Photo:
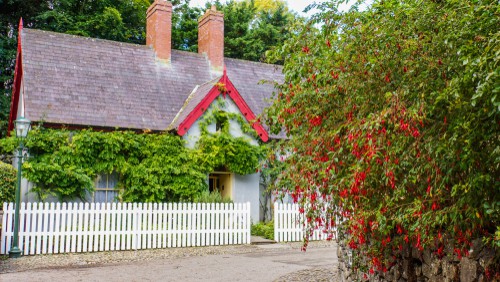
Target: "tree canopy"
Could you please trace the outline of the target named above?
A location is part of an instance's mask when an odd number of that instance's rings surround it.
[[[478,237],[497,249],[500,245],[500,67],[500,6],[496,0],[468,0],[418,1],[376,0],[365,10],[359,9],[359,2],[344,13],[338,9],[339,1],[331,1],[320,5],[321,12],[293,33],[277,56],[284,61],[285,82],[268,113],[268,122],[276,134],[283,129],[290,138],[281,144],[278,155],[286,156],[283,162],[285,166],[276,187],[302,205],[309,228],[324,228],[335,224],[335,218],[344,220],[350,247],[372,258],[365,262],[373,270],[385,271],[406,245],[419,251],[430,247],[438,256],[453,255],[460,257],[467,254],[471,240]],[[443,250],[445,238],[454,240],[454,250]]]

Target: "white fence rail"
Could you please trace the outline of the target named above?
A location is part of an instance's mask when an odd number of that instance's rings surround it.
[[[172,203],[165,204],[117,203],[97,204],[81,203],[21,203],[20,210],[19,247],[25,255],[78,252],[90,252],[114,250],[131,250],[157,248],[240,244],[250,244],[250,203],[224,204],[199,204],[184,203],[180,204]],[[14,203],[5,203],[2,224],[0,254],[7,254],[11,247],[13,237]]]
[[[281,203],[276,202],[274,205],[274,240],[278,242],[289,242],[302,241],[306,232],[305,227],[305,216],[299,212],[299,204]],[[323,232],[324,228],[320,227],[309,236],[309,241],[324,240],[328,239],[329,234]],[[325,224],[328,224],[329,220],[324,220]],[[330,230],[335,231],[334,229],[330,228]],[[333,238],[331,234],[329,238]]]

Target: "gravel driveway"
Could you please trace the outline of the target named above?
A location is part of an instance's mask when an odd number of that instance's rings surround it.
[[[204,247],[161,249],[149,250],[70,254],[28,256],[17,259],[4,259],[0,261],[0,281],[163,281],[337,281],[336,271],[337,267],[336,244],[332,242],[311,242],[306,252],[300,252],[301,243]]]

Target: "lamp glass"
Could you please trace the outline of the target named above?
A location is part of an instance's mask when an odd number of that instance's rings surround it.
[[[31,126],[31,122],[30,120],[23,117],[20,117],[15,121],[16,135],[18,138],[22,138],[23,140],[27,136]]]

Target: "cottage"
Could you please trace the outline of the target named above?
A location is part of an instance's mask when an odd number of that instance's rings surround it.
[[[212,7],[199,20],[199,53],[171,50],[172,5],[169,1],[157,0],[147,9],[147,42],[145,46],[36,30],[20,27],[14,87],[9,124],[9,132],[13,127],[13,121],[22,115],[34,122],[41,122],[48,127],[66,127],[72,129],[90,128],[101,130],[141,130],[162,131],[167,130],[182,136],[188,146],[194,146],[200,135],[199,120],[218,99],[224,99],[224,111],[239,114],[258,134],[246,134],[237,122],[231,121],[230,132],[235,136],[247,136],[249,142],[268,141],[270,137],[264,126],[255,120],[266,106],[274,90],[274,83],[260,83],[264,81],[283,81],[283,76],[279,66],[234,59],[224,58],[224,15]],[[215,171],[206,177],[211,188],[218,187],[224,195],[237,202],[250,201],[253,220],[259,219],[259,174],[239,175],[224,171]],[[113,199],[113,187],[117,179],[117,175],[104,175],[96,183],[96,194],[92,197],[94,201],[109,201]],[[28,193],[28,188],[23,187],[23,201],[34,201],[33,196]],[[208,125],[208,130],[217,131],[216,123]]]

